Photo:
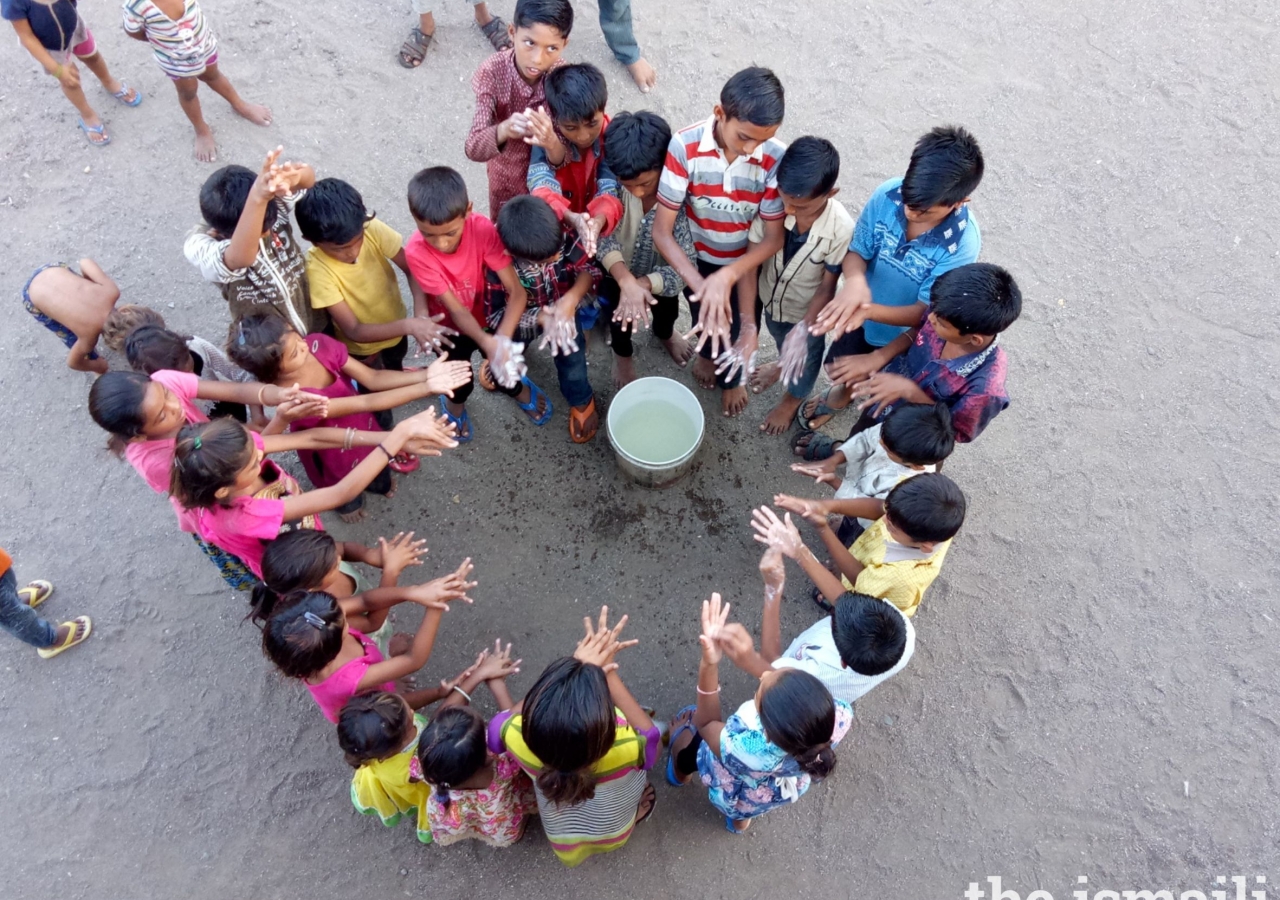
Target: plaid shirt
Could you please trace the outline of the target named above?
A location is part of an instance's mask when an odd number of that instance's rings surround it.
[[[528,339],[537,313],[541,309],[560,300],[576,283],[580,273],[587,272],[593,277],[587,295],[594,294],[600,278],[600,272],[583,248],[575,229],[566,227],[563,231],[564,241],[558,257],[552,263],[540,264],[518,259],[514,260],[514,267],[528,296],[528,305],[517,332],[517,339]],[[506,307],[507,292],[495,273],[486,271],[486,321],[491,328],[496,328],[500,322]]]

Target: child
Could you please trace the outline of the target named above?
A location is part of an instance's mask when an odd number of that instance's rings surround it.
[[[832,333],[836,338],[828,349],[825,365],[834,384],[828,391],[807,401],[801,408],[800,425],[808,431],[819,428],[849,403],[853,395],[849,386],[875,371],[899,351],[888,353],[890,344],[907,328],[919,325],[929,305],[935,282],[946,271],[976,261],[982,243],[977,223],[967,204],[983,175],[984,159],[976,139],[962,127],[936,127],[917,141],[904,177],[887,180],[875,191],[860,213],[849,250],[843,262],[844,286],[815,320],[811,331],[816,334]],[[809,439],[802,434],[796,441],[801,447]]]
[[[188,373],[211,380],[241,383],[254,381],[253,376],[231,362],[220,349],[200,338],[179,335],[160,325],[143,325],[132,330],[125,340],[124,351],[131,369],[146,375],[165,370]],[[235,403],[200,401],[196,404],[207,417],[231,416],[242,422],[248,422],[245,405]],[[254,427],[260,430],[267,422],[261,407],[254,404]]]
[[[915,631],[909,619],[888,602],[859,593],[845,592],[837,598],[833,615],[823,618],[799,635],[783,653],[781,639],[780,609],[785,583],[785,569],[781,551],[771,544],[765,551],[759,566],[766,587],[761,632],[761,649],[757,653],[750,633],[739,623],[725,624],[717,639],[720,649],[743,671],[758,679],[771,669],[797,669],[818,678],[835,699],[854,705],[856,700],[906,667],[914,651]]]
[[[595,437],[599,424],[594,395],[588,378],[585,341],[577,316],[578,307],[592,291],[599,274],[576,232],[560,223],[551,207],[539,197],[523,196],[510,200],[499,215],[496,228],[508,253],[512,255],[528,302],[517,336],[526,339],[541,333],[540,348],[551,347],[561,392],[570,406],[568,428],[573,443],[583,444]],[[488,286],[489,322],[506,321],[509,299],[504,285],[491,278]]]
[[[413,0],[414,11],[419,15],[419,24],[410,31],[409,38],[402,46],[398,54],[400,64],[406,69],[415,69],[421,65],[434,39],[436,26],[434,20],[432,0]],[[512,47],[512,41],[506,21],[492,15],[485,0],[473,0],[475,23],[496,52]]]
[[[79,71],[72,58],[81,60],[94,74],[108,93],[127,106],[136,107],[142,102],[142,95],[110,74],[105,60],[98,51],[94,38],[79,15],[75,0],[0,0],[0,14],[11,23],[22,45],[50,76],[58,81],[63,92],[79,113],[78,124],[91,144],[101,147],[111,143],[103,122],[87,100],[82,89]]]
[[[597,629],[584,618],[586,633],[572,656],[552,662],[532,687],[519,708],[500,712],[489,724],[489,749],[494,753],[509,752],[534,782],[538,809],[545,832],[560,862],[574,868],[592,855],[618,850],[628,841],[634,827],[651,815],[657,796],[645,775],[655,762],[661,746],[660,731],[623,684],[614,659],[618,651],[638,642],[617,639],[628,618],[624,616],[611,630],[607,623],[608,607],[602,608]]]
[[[850,546],[873,521],[883,516],[883,498],[902,480],[922,473],[935,471],[952,452],[955,442],[950,413],[944,403],[930,404],[899,404],[879,424],[856,434],[842,445],[831,457],[820,463],[796,463],[791,466],[792,471],[811,476],[819,483],[826,482],[836,489],[834,500],[802,500],[779,493],[774,502],[786,510],[804,515],[806,505],[825,515],[841,515],[841,521],[836,534],[842,546]],[[846,464],[846,477],[842,479],[835,473],[840,464]]]
[[[22,297],[24,308],[42,325],[57,336],[69,350],[66,361],[71,370],[92,372],[100,375],[108,371],[108,363],[96,353],[96,343],[120,295],[117,285],[92,259],[84,258],[79,261],[80,274],[61,262],[41,265],[28,279],[23,289]]]
[[[92,630],[92,622],[89,616],[80,616],[56,626],[38,615],[35,610],[54,594],[54,584],[44,580],[35,580],[19,590],[11,556],[0,547],[0,628],[27,644],[36,647],[40,658],[49,659],[87,640]]]
[[[573,25],[573,10],[568,0],[517,0],[510,34],[514,41],[514,48],[496,53],[483,63],[473,76],[472,87],[476,95],[476,111],[464,146],[467,159],[487,164],[490,218],[495,218],[506,201],[527,191],[526,182],[530,159],[531,122],[528,113],[545,102],[543,75],[563,62],[560,58]]]
[[[408,344],[406,336],[412,336],[423,350],[441,350],[452,345],[438,322],[426,317],[426,302],[418,282],[410,274],[401,235],[368,212],[358,191],[345,181],[328,178],[319,180],[296,204],[295,213],[302,236],[314,245],[306,255],[306,271],[313,308],[326,310],[349,352],[370,367],[401,371]],[[415,315],[408,315],[392,263],[408,276]],[[393,422],[388,411],[378,422],[387,429]]]
[[[209,228],[196,230],[185,239],[184,254],[206,280],[218,284],[234,319],[252,313],[276,313],[302,334],[324,331],[329,316],[312,308],[305,273],[305,262],[289,223],[289,213],[303,191],[315,183],[315,173],[309,165],[292,163],[276,164],[282,148],[278,147],[268,154],[257,177],[244,166],[226,166],[212,174],[200,189],[200,209]]]
[[[131,38],[151,44],[156,62],[160,68],[175,84],[180,105],[195,129],[194,155],[202,163],[216,160],[216,144],[211,130],[204,120],[197,93],[201,81],[227,100],[237,114],[255,124],[265,126],[272,123],[272,113],[266,106],[245,102],[218,67],[217,39],[197,0],[124,0],[123,29]]]
[[[442,615],[454,599],[470,603],[467,593],[476,583],[465,580],[472,570],[469,558],[453,573],[406,591],[412,600],[427,608],[408,651],[385,660],[374,642],[362,633],[350,628],[342,609],[332,595],[323,592],[301,591],[285,596],[262,626],[263,652],[284,675],[302,680],[328,720],[335,723],[346,702],[357,694],[374,689],[395,692],[395,681],[418,670],[426,663],[432,651]],[[417,709],[446,696],[450,689],[441,687],[410,691],[404,698],[409,705]]]
[[[677,788],[689,782],[696,773],[709,792],[708,799],[723,816],[726,829],[735,835],[746,831],[756,817],[797,800],[806,793],[814,780],[823,780],[831,774],[837,763],[835,749],[852,725],[853,709],[847,702],[833,698],[821,681],[803,670],[788,668],[763,670],[754,696],[726,719],[722,714],[718,665],[722,656],[721,635],[726,625],[729,608],[715,592],[702,608],[701,660],[697,683],[697,703],[681,710],[672,721],[667,780]]]
[[[269,315],[250,315],[233,324],[227,345],[233,360],[263,382],[279,386],[298,385],[330,399],[327,417],[294,418],[290,428],[295,432],[315,427],[350,428],[362,431],[377,431],[380,427],[372,411],[387,409],[434,393],[447,393],[470,377],[470,364],[439,360],[423,371],[399,372],[372,369],[351,358],[343,344],[322,334],[299,335],[280,317]],[[367,447],[342,447],[300,454],[300,459],[315,488],[334,486],[373,451]],[[336,510],[345,523],[364,518],[362,493]],[[368,491],[392,497],[396,487],[390,473],[384,471],[368,487]],[[405,453],[392,460],[390,468],[403,474],[418,469],[419,462]],[[353,382],[375,393],[359,395]]]
[[[611,121],[604,134],[604,153],[619,184],[623,213],[619,226],[598,242],[597,259],[606,274],[599,286],[599,295],[612,311],[610,324],[615,388],[620,388],[636,378],[632,357],[634,352],[632,336],[637,327],[648,323],[652,306],[652,329],[674,361],[683,368],[693,354],[690,344],[673,329],[679,313],[679,296],[685,287],[683,279],[655,248],[653,227],[658,208],[657,190],[671,137],[670,127],[660,116],[647,110],[635,113],[623,112]],[[674,237],[687,258],[692,259],[696,253],[686,211],[682,205],[675,216]]]
[[[610,123],[605,111],[608,95],[604,75],[591,64],[569,64],[549,72],[545,79],[546,100],[551,116],[540,109],[530,113],[532,148],[527,181],[528,192],[548,202],[561,220],[570,223],[578,232],[588,253],[594,256],[597,239],[612,232],[622,215],[622,206],[616,195],[617,184],[604,158],[601,135]]]
[[[184,507],[194,531],[203,539],[239,560],[261,579],[264,542],[272,540],[288,523],[302,522],[301,527],[322,527],[317,514],[351,502],[377,476],[390,460],[416,437],[449,446],[455,445],[430,409],[400,422],[365,459],[336,484],[302,493],[294,480],[263,456],[264,438],[229,418],[182,427],[174,447],[170,496]]]
[[[487,686],[503,714],[513,706],[505,681],[507,674],[518,674],[521,660],[510,660],[510,644],[504,649],[498,641],[492,653],[447,697],[419,737],[415,759],[410,762],[410,777],[434,786],[426,800],[435,840],[437,844],[446,845],[473,838],[495,847],[506,847],[521,839],[529,817],[537,815],[537,802],[530,779],[510,752],[491,753],[488,748],[486,722],[469,704],[472,692],[482,683]]]
[[[725,83],[712,118],[684,129],[673,136],[658,190],[659,210],[653,225],[654,244],[687,283],[692,320],[700,336],[693,378],[704,388],[722,388],[722,414],[735,417],[746,407],[747,393],[741,382],[741,369],[750,368],[758,338],[755,277],[743,279],[783,247],[784,206],[777,190],[776,171],[786,146],[774,137],[783,119],[785,104],[783,86],[771,70],[754,67],[740,71]],[[673,236],[677,213],[683,206],[687,212],[696,250],[696,260],[689,257]],[[761,242],[748,246],[749,228],[757,216],[764,222]]]
[[[987,263],[971,263],[940,275],[932,287],[932,309],[922,325],[865,357],[873,372],[852,382],[860,401],[860,415],[850,432],[851,436],[877,423],[898,403],[945,403],[950,411],[957,442],[968,443],[975,439],[1009,403],[1005,386],[1007,358],[996,337],[1019,318],[1022,302],[1021,293],[1013,277],[1001,267]],[[815,437],[796,443],[796,452],[808,459],[821,459],[832,451],[832,444]]]
[[[826,612],[832,612],[831,602],[848,590],[887,600],[909,617],[914,615],[926,590],[939,574],[952,540],[964,522],[967,499],[953,481],[939,473],[925,473],[899,483],[886,497],[884,514],[846,550],[832,531],[824,514],[806,513],[805,517],[817,530],[841,576],[838,580],[805,547],[788,513],[782,523],[768,506],[756,510],[752,521],[759,541],[776,544],[784,554],[798,562],[818,588],[813,599]]]
[[[825,338],[810,331],[819,311],[834,297],[843,259],[854,233],[854,220],[836,197],[840,162],[838,151],[828,140],[807,135],[790,144],[777,169],[778,192],[786,211],[784,246],[762,265],[758,280],[758,295],[764,306],[764,320],[778,348],[779,360],[759,369],[749,378],[753,393],[759,393],[782,378],[787,389],[777,404],[759,428],[767,434],[778,435],[787,432],[800,405],[813,389],[821,370]],[[749,234],[753,243],[764,239],[763,221],[756,219]]]
[[[492,221],[473,212],[462,175],[447,167],[433,167],[418,172],[409,183],[408,201],[417,229],[404,248],[410,270],[427,297],[427,313],[433,317],[444,315],[442,323],[457,332],[451,353],[454,359],[468,362],[478,350],[486,360],[497,362],[491,367],[487,361],[480,372],[489,385],[513,398],[534,424],[540,426],[550,419],[553,409],[545,393],[523,374],[522,346],[512,341],[527,305],[527,295]],[[451,399],[442,398],[440,409],[456,427],[459,441],[465,443],[474,437],[466,405],[473,389],[472,381],[456,388]],[[506,306],[498,320],[490,328],[486,306],[487,283],[496,278],[506,289]]]

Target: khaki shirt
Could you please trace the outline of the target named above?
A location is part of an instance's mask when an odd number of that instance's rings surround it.
[[[773,258],[762,265],[758,282],[760,299],[771,320],[792,324],[802,320],[815,294],[821,285],[827,266],[840,266],[847,252],[854,233],[855,220],[838,200],[830,199],[810,230],[805,243],[784,266],[784,250],[780,249]],[[750,240],[757,243],[764,238],[764,222],[758,218],[751,225]],[[796,223],[794,216],[787,216],[784,224],[787,231],[793,231]]]

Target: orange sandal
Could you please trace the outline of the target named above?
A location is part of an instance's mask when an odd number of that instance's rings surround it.
[[[478,375],[478,380],[482,388],[488,392],[494,392],[497,388],[496,382],[493,377],[488,361],[484,360],[481,364]]]
[[[578,444],[584,444],[592,440],[598,431],[599,425],[599,417],[597,413],[594,395],[584,407],[572,407],[569,411],[569,420],[568,424],[571,440]],[[588,424],[594,416],[595,421],[588,432]]]

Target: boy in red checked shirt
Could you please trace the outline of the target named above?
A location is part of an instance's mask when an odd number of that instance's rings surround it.
[[[417,228],[404,249],[409,269],[427,297],[428,316],[446,315],[442,324],[457,330],[449,358],[469,361],[477,349],[488,362],[492,374],[484,373],[490,382],[486,387],[510,395],[536,425],[544,425],[553,412],[547,396],[526,377],[521,345],[512,339],[529,299],[492,221],[473,212],[462,175],[447,167],[433,167],[418,172],[409,183],[408,200]],[[455,426],[459,443],[471,441],[473,434],[465,404],[473,389],[473,381],[454,389],[453,398],[440,397],[440,409]],[[486,327],[486,282],[490,272],[505,290],[506,310],[494,330]]]
[[[483,63],[473,76],[472,86],[476,96],[476,108],[471,129],[464,144],[467,159],[486,163],[489,185],[490,216],[495,220],[503,204],[513,197],[527,193],[526,183],[532,142],[531,112],[545,103],[543,75],[563,63],[561,56],[573,24],[573,11],[568,0],[518,0],[510,30],[514,48],[496,53]]]
[[[606,82],[601,72],[591,64],[571,64],[554,69],[545,77],[545,94],[551,115],[540,109],[530,116],[533,147],[527,181],[529,192],[547,202],[561,221],[567,222],[577,230],[586,254],[595,255],[597,238],[611,233],[622,217],[623,208],[618,196],[618,184],[603,156],[602,135],[610,120],[605,111],[608,97]]]

